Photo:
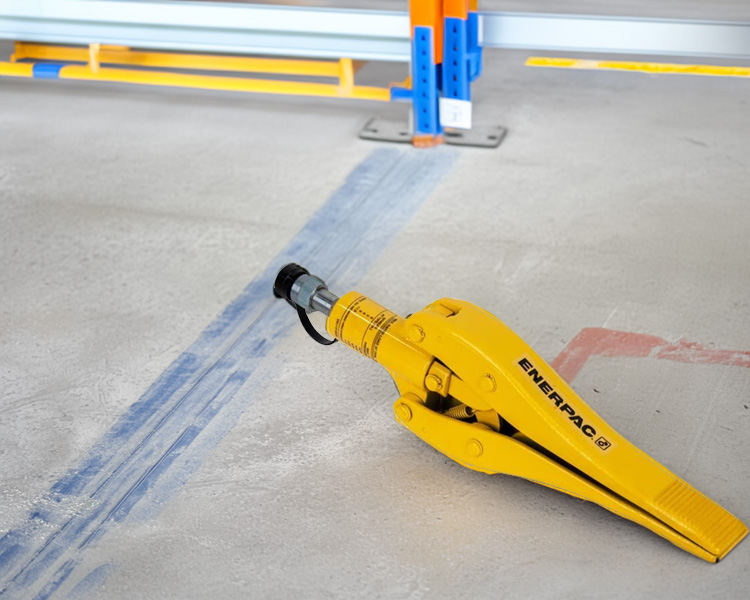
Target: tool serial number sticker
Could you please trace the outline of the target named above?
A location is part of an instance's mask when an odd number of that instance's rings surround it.
[[[548,398],[552,401],[562,414],[580,430],[582,434],[591,439],[596,446],[603,451],[608,450],[613,444],[603,436],[597,435],[597,431],[591,424],[587,423],[574,407],[567,402],[553,387],[532,363],[528,358],[524,357],[518,361],[518,364],[544,394]]]

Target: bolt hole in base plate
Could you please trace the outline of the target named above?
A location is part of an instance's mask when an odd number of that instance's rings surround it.
[[[500,126],[481,126],[466,130],[446,128],[444,134],[445,144],[488,148],[494,148],[498,147],[507,134],[507,128]],[[398,122],[394,122],[376,118],[371,118],[360,131],[359,138],[368,140],[401,143],[411,143],[412,134],[408,126]]]

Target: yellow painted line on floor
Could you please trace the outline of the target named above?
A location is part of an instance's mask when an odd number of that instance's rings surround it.
[[[526,66],[591,70],[599,69],[650,73],[657,74],[681,74],[726,77],[739,77],[750,78],[750,67],[702,65],[617,61],[604,61],[584,59],[557,58],[545,57],[529,57],[526,62]]]

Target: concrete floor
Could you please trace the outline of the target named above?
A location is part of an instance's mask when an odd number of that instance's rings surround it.
[[[385,371],[342,346],[317,347],[285,310],[253,374],[234,391],[222,427],[184,418],[199,431],[198,441],[168,464],[144,455],[137,466],[160,476],[136,497],[125,489],[116,510],[91,539],[62,526],[97,511],[87,494],[62,493],[61,482],[83,481],[86,462],[112,448],[128,453],[133,442],[119,417],[132,418],[135,404],[250,282],[258,279],[359,165],[385,159],[406,165],[425,193],[409,192],[414,211],[381,226],[394,241],[370,236],[351,256],[365,266],[338,278],[404,315],[446,294],[472,301],[503,319],[550,362],[585,328],[600,327],[698,344],[686,360],[593,356],[571,380],[576,391],[629,439],[746,522],[750,522],[750,418],[748,352],[750,348],[750,216],[747,209],[750,129],[746,80],[525,68],[522,52],[492,52],[476,92],[476,121],[509,126],[510,134],[499,150],[387,150],[356,138],[369,115],[401,116],[402,106],[56,81],[0,79],[0,290],[0,384],[0,533],[18,537],[23,551],[45,555],[11,582],[15,553],[0,556],[0,578],[8,597],[103,598],[742,598],[750,584],[750,542],[745,541],[717,566],[704,563],[637,526],[592,505],[525,481],[471,472],[445,459],[392,420],[393,385]],[[386,82],[402,75],[397,66],[368,66],[362,77]],[[721,349],[739,351],[732,360],[707,365],[706,355]]]

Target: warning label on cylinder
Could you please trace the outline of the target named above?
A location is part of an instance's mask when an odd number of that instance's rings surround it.
[[[336,318],[334,332],[335,337],[353,349],[367,357],[376,360],[379,346],[388,329],[398,320],[398,316],[365,296],[359,296],[346,307],[342,315]]]

